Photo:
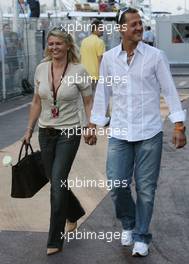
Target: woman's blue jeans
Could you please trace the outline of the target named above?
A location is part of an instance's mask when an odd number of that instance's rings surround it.
[[[115,180],[123,181],[127,181],[127,186],[117,187],[116,185],[112,188],[111,193],[115,206],[117,218],[121,221],[123,229],[128,230],[134,229],[133,236],[134,241],[149,243],[153,237],[149,232],[149,227],[152,216],[156,188],[159,174],[162,149],[162,141],[163,133],[161,132],[150,139],[136,142],[131,142],[114,138],[110,138],[109,141],[107,163],[107,175],[108,179],[115,183]],[[136,192],[136,203],[132,198],[130,185],[131,185],[133,175],[134,175]]]
[[[48,248],[62,248],[63,243],[62,234],[64,234],[64,230],[66,219],[72,222],[76,221],[85,214],[85,212],[77,199],[71,191],[72,190],[68,190],[67,181],[70,170],[79,146],[80,142],[81,136],[75,133],[68,137],[68,133],[62,133],[62,135],[60,130],[40,128],[39,131],[39,142],[41,150],[43,163],[44,165],[46,175],[49,179],[51,184],[51,198],[50,196],[51,210],[50,222],[49,235],[47,245]]]

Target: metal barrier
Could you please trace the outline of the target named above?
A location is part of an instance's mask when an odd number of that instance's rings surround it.
[[[0,37],[0,100],[5,100],[9,98],[23,93],[22,80],[27,79],[33,86],[33,79],[36,66],[42,60],[46,41],[46,35],[49,29],[54,26],[61,25],[68,29],[73,35],[78,46],[80,46],[81,40],[90,34],[90,26],[91,20],[89,19],[82,21],[75,19],[70,19],[65,17],[63,18],[46,18],[42,19],[22,18],[18,19],[17,24],[17,31],[12,31],[13,23],[12,19],[3,19],[1,27],[2,31]],[[107,50],[118,44],[120,40],[119,33],[113,30],[105,30],[103,37],[106,44],[106,48]],[[104,24],[106,29],[107,25],[113,29],[115,22],[106,22]]]

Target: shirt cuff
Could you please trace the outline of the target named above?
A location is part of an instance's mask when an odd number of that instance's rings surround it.
[[[186,119],[187,110],[182,110],[184,111],[179,111],[171,114],[168,116],[171,122],[173,123],[180,122],[184,122]]]
[[[91,116],[90,121],[92,123],[100,126],[104,126],[109,122],[110,118],[109,117],[105,117],[99,116],[101,117],[97,116],[99,117],[95,116]]]

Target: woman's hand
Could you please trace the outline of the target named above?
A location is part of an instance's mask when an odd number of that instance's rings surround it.
[[[96,132],[96,126],[89,125],[88,127],[84,128],[83,133],[84,139],[86,144],[93,145],[95,145],[97,141]]]
[[[187,142],[185,132],[185,127],[183,123],[184,122],[176,122],[175,125],[173,133],[172,143],[177,147],[175,148],[181,148],[185,146]]]
[[[172,142],[178,150],[178,148],[181,148],[185,146],[187,142],[185,132],[177,131],[174,130],[173,135]]]
[[[96,135],[91,135],[91,136],[86,138],[84,135],[85,142],[86,144],[91,145],[96,145],[97,139]]]
[[[89,145],[96,145],[97,139],[96,135],[93,135],[89,141]]]
[[[29,128],[27,128],[27,129],[22,140],[24,143],[25,141],[27,145],[28,144],[30,143],[30,139],[31,139],[33,133],[33,129]]]

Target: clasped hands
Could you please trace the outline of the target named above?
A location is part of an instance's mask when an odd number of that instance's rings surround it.
[[[173,135],[172,142],[178,150],[178,148],[181,148],[185,146],[187,142],[185,133],[184,132],[176,131],[174,129]]]
[[[97,129],[96,131],[96,125],[92,124],[87,125],[89,126],[83,128],[83,133],[84,139],[86,144],[91,145],[95,145],[97,141],[96,133]]]

